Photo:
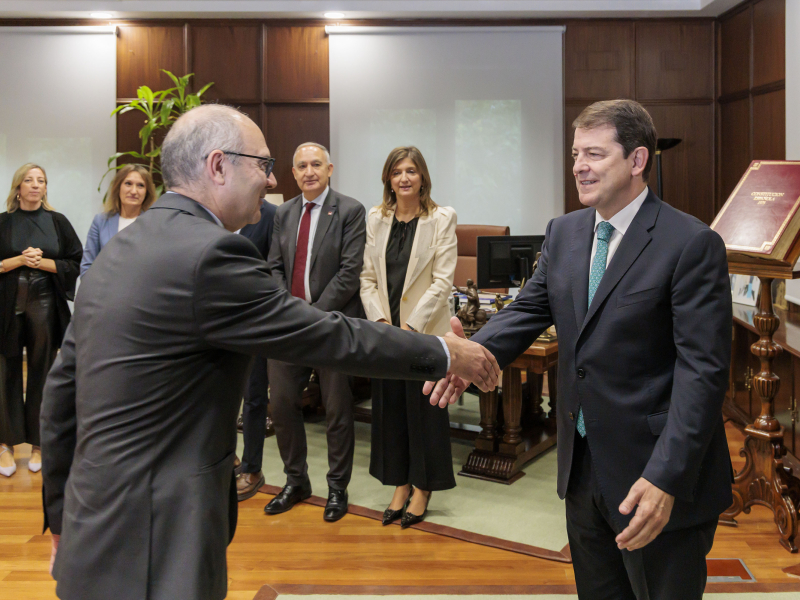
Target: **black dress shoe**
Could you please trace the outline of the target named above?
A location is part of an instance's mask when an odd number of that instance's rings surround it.
[[[264,512],[271,515],[280,514],[289,510],[296,504],[310,497],[312,492],[310,482],[307,482],[302,486],[285,485],[279,494],[274,497],[264,508]]]
[[[348,503],[348,495],[346,490],[336,490],[329,487],[329,494],[323,517],[326,522],[334,522],[339,520],[347,513]]]
[[[388,508],[384,511],[382,520],[382,524],[385,526],[390,524],[398,519],[402,517],[403,513],[409,505],[411,497],[412,497],[414,492],[414,488],[412,487],[408,497],[403,507],[399,510],[395,510]]]
[[[428,497],[428,502],[422,515],[415,515],[406,511],[403,514],[401,520],[401,528],[404,529],[423,521],[427,513],[428,506],[430,499],[432,495],[432,492],[429,492]]]

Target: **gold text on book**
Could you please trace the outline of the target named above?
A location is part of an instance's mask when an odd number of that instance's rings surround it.
[[[752,192],[751,195],[758,205],[763,205],[785,195],[784,193],[770,192]]]

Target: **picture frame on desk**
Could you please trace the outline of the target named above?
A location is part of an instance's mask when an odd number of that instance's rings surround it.
[[[760,279],[756,276],[734,274],[729,276],[730,280],[732,297],[733,302],[750,306],[756,306],[757,301],[760,288]]]

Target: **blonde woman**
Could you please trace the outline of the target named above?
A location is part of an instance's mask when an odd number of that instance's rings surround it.
[[[367,316],[370,320],[390,323],[394,326],[440,336],[450,331],[449,321],[451,314],[449,300],[457,260],[456,213],[452,208],[439,206],[432,200],[430,175],[421,152],[416,147],[399,147],[390,152],[383,170],[384,191],[382,204],[370,210],[367,225],[367,241],[361,278],[361,298]],[[447,412],[431,405],[422,392],[422,381],[372,380],[372,439],[370,473],[384,484],[396,486],[393,497],[383,516],[384,526],[400,518],[403,529],[424,519],[432,492],[455,488],[449,434],[449,416]]]
[[[127,164],[119,170],[109,188],[106,202],[107,210],[95,216],[88,233],[80,268],[81,277],[88,270],[102,249],[112,237],[129,225],[156,200],[154,183],[148,170],[143,165]]]
[[[19,168],[14,175],[7,201],[7,212],[0,214],[0,475],[11,476],[16,470],[12,446],[28,442],[33,446],[28,468],[34,472],[41,470],[41,457],[39,437],[39,415],[44,384],[70,319],[70,311],[66,300],[73,300],[82,250],[80,241],[66,217],[54,211],[47,198],[47,175],[42,167],[29,163]],[[22,348],[27,351],[27,389],[23,397]]]

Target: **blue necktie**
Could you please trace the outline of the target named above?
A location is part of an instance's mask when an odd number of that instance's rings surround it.
[[[591,267],[590,274],[588,294],[588,303],[587,307],[590,307],[592,302],[606,269],[609,241],[615,228],[609,222],[603,221],[598,225],[597,234],[597,246],[594,260]],[[580,406],[576,426],[577,430],[581,437],[586,437],[585,423],[582,408]]]

